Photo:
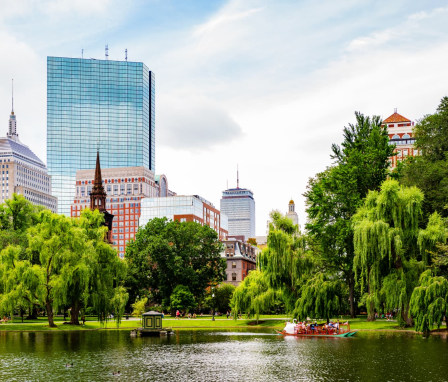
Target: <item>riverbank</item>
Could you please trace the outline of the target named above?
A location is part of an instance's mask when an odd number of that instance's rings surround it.
[[[163,326],[175,329],[241,329],[245,328],[282,330],[284,326],[285,322],[290,319],[285,316],[261,316],[258,321],[244,318],[236,320],[224,317],[216,317],[214,321],[208,316],[193,318],[184,318],[178,319],[168,316],[163,319]],[[0,332],[11,331],[25,331],[29,332],[46,331],[75,331],[98,330],[129,330],[137,328],[141,326],[140,319],[136,318],[123,319],[118,327],[113,320],[101,323],[93,317],[88,318],[85,325],[74,325],[64,324],[62,317],[55,320],[57,328],[50,328],[46,319],[42,318],[22,323],[18,320],[4,324],[0,324]],[[364,316],[360,318],[352,319],[343,318],[338,320],[345,322],[348,321],[352,330],[367,331],[407,331],[414,332],[414,328],[400,328],[395,320],[379,319],[373,322],[368,322]]]

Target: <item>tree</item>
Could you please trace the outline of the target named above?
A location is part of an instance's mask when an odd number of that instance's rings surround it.
[[[66,294],[69,278],[76,268],[80,258],[79,253],[85,252],[85,242],[82,230],[74,225],[71,219],[62,215],[54,214],[47,210],[40,213],[40,223],[28,230],[29,248],[32,251],[36,251],[39,255],[39,265],[35,266],[36,275],[40,279],[39,283],[44,289],[41,298],[46,310],[49,324],[50,327],[55,327],[53,310],[63,305],[66,301]]]
[[[126,284],[129,288],[131,296],[135,301],[136,295],[150,297],[155,303],[161,303],[166,307],[170,305],[170,297],[177,285],[188,285],[189,290],[197,300],[203,297],[206,288],[212,284],[217,284],[225,278],[226,261],[221,256],[222,246],[215,231],[206,225],[202,226],[198,223],[190,222],[169,221],[165,218],[156,218],[149,221],[145,227],[139,229],[135,240],[127,247],[125,256],[128,264],[129,272]]]
[[[355,277],[353,269],[354,250],[353,241],[353,231],[350,219],[355,215],[357,209],[362,203],[369,190],[378,189],[387,176],[389,164],[388,158],[393,155],[393,146],[389,145],[387,128],[383,126],[379,116],[367,117],[356,111],[356,124],[350,124],[344,128],[344,140],[341,146],[333,144],[332,149],[333,153],[334,165],[310,180],[305,194],[309,221],[306,225],[315,254],[320,257],[319,261],[324,271],[333,274],[339,274],[348,286],[351,316],[355,317]]]
[[[214,296],[215,307],[218,312],[226,312],[230,310],[230,302],[232,298],[233,294],[235,290],[235,285],[225,283],[220,285],[214,289],[215,298]]]
[[[407,325],[413,323],[409,314],[409,303],[410,297],[425,264],[429,263],[428,252],[434,248],[437,241],[443,239],[445,230],[443,223],[438,215],[434,215],[425,230],[419,229],[422,207],[423,193],[415,187],[403,187],[395,180],[388,180],[383,183],[380,191],[370,191],[366,198],[363,206],[359,208],[353,219],[355,256],[354,261],[354,269],[362,291],[367,293],[366,297],[368,316],[368,320],[374,320],[374,309],[380,305],[381,296],[384,296],[385,308],[389,310],[396,309],[400,312],[401,322]]]
[[[258,270],[252,270],[234,291],[231,302],[233,317],[236,320],[240,312],[245,314],[250,317],[250,316],[254,315],[256,320],[258,321],[260,314],[268,310],[273,305],[276,298],[276,293],[273,289],[269,287],[265,274]]]
[[[325,318],[328,322],[333,315],[338,313],[341,307],[341,300],[343,297],[343,285],[340,279],[332,279],[323,273],[318,273],[306,280],[301,289],[300,298],[297,300],[294,315],[303,320],[308,317],[317,318]]]
[[[179,310],[188,312],[195,308],[196,304],[194,296],[190,291],[188,287],[183,285],[177,285],[174,289],[170,297],[170,305],[171,311]]]
[[[409,159],[405,164],[401,172],[400,181],[407,186],[416,186],[424,192],[425,198],[423,205],[423,209],[426,219],[432,213],[436,211],[444,217],[448,217],[448,110],[448,97],[443,97],[437,109],[436,113],[426,116],[418,122],[414,128],[414,132],[416,140],[415,147],[420,151],[421,155]]]
[[[414,319],[416,331],[423,332],[426,337],[429,333],[432,325],[435,324],[440,328],[443,318],[447,316],[448,298],[448,281],[446,278],[439,276],[434,276],[431,270],[427,270],[420,275],[419,286],[414,289],[410,301],[410,307],[411,313]],[[448,329],[448,319],[446,323]]]

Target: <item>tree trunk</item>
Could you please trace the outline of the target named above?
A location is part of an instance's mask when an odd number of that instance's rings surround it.
[[[368,313],[367,321],[375,321],[375,312],[374,299],[371,293],[370,282],[370,278],[368,281],[368,293],[369,295],[366,306],[368,311],[367,313]]]
[[[46,309],[48,318],[49,326],[53,328],[55,328],[57,327],[54,322],[53,317],[53,312],[51,303],[47,297],[46,304]]]
[[[29,309],[29,313],[27,317],[25,318],[28,320],[34,320],[38,318],[38,315],[37,308],[38,307],[34,306],[33,307]]]
[[[413,321],[412,317],[409,316],[409,303],[405,305],[407,306],[402,306],[401,315],[401,317],[406,327],[409,327],[413,325]]]
[[[350,313],[351,318],[356,318],[356,308],[354,298],[355,286],[355,282],[353,272],[350,272],[348,280],[349,292]]]
[[[75,325],[80,325],[79,322],[79,315],[80,307],[79,300],[76,299],[72,304],[71,307],[71,317],[70,324]]]

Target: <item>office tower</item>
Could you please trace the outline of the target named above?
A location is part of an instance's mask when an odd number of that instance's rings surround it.
[[[159,175],[155,177],[151,170],[144,167],[122,167],[118,168],[101,168],[102,181],[106,195],[106,209],[113,214],[114,218],[112,225],[110,242],[117,249],[119,256],[123,258],[126,250],[127,243],[134,238],[137,231],[141,212],[140,206],[142,197],[172,196],[176,194],[168,189],[168,182],[165,175]],[[75,196],[71,206],[71,217],[79,217],[82,210],[91,206],[90,196],[94,186],[95,170],[94,169],[76,171],[76,179],[75,183],[76,187]]]
[[[217,232],[220,240],[227,240],[228,228],[228,224],[227,217],[214,207],[214,205],[205,199],[197,195],[177,195],[166,197],[143,198],[141,202],[141,217],[139,222],[139,226],[144,227],[150,219],[166,217],[170,220],[184,222],[196,222],[202,225],[206,224]]]
[[[227,215],[228,219],[228,233],[230,237],[234,236],[240,238],[245,241],[251,238],[255,237],[255,203],[252,191],[248,189],[239,188],[239,177],[237,174],[237,188],[229,189],[223,191],[220,205],[221,213]]]
[[[56,212],[57,206],[57,199],[51,195],[51,178],[44,163],[35,155],[29,147],[20,142],[17,132],[16,115],[15,115],[12,101],[12,109],[9,121],[9,128],[6,137],[0,138],[0,177],[1,182],[0,199],[0,204],[11,198],[14,193],[22,195],[33,204],[44,206],[54,212]]]
[[[394,151],[397,155],[390,157],[391,168],[395,168],[397,166],[397,162],[405,159],[410,156],[416,156],[419,154],[417,149],[414,148],[415,138],[413,131],[414,123],[410,120],[397,113],[397,109],[395,109],[393,114],[383,121],[383,126],[387,126],[390,141],[388,143],[397,145]]]
[[[75,196],[75,178],[77,170],[94,169],[97,149],[99,150],[103,168],[131,167],[142,166],[155,172],[155,88],[154,75],[143,63],[139,62],[53,57],[47,57],[47,159],[49,172],[52,177],[53,194],[58,197],[58,212],[68,215]]]

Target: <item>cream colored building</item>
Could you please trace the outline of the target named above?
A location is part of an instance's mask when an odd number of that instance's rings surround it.
[[[54,212],[57,212],[57,198],[51,195],[51,178],[48,174],[47,167],[32,151],[29,147],[20,142],[17,132],[16,125],[16,116],[12,110],[9,121],[9,129],[6,137],[0,138],[0,204],[11,198],[14,193],[22,195],[33,204],[40,205]]]

